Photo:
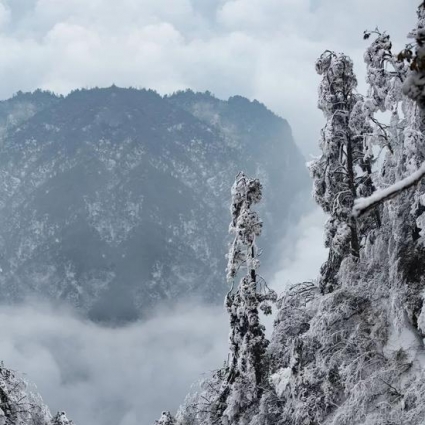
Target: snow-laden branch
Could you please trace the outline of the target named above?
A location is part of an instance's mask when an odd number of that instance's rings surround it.
[[[407,177],[384,189],[374,192],[371,196],[363,198],[359,198],[354,201],[354,205],[352,213],[355,218],[360,216],[372,208],[396,196],[403,191],[417,184],[425,175],[425,161],[419,169]]]

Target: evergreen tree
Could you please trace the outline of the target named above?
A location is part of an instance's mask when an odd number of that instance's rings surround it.
[[[366,199],[355,200],[355,211],[369,212],[368,221],[378,212],[380,228],[373,232],[364,228],[364,216],[356,223],[359,239],[359,261],[347,255],[338,267],[330,268],[328,276],[321,276],[321,290],[328,277],[339,285],[330,293],[319,296],[314,285],[301,284],[288,291],[279,302],[279,311],[270,348],[272,375],[276,396],[267,406],[269,412],[277,406],[276,423],[309,424],[331,423],[335,425],[368,424],[422,424],[425,412],[424,359],[425,310],[424,306],[425,272],[425,233],[422,229],[421,217],[425,209],[425,190],[421,183],[425,144],[421,101],[404,96],[403,89],[412,72],[417,77],[417,68],[410,69],[393,55],[389,36],[378,31],[365,33],[368,39],[373,32],[376,36],[365,55],[369,91],[364,98],[359,96],[350,114],[349,124],[351,135],[364,141],[359,159],[369,156],[370,172],[357,163],[354,154],[356,194]],[[320,178],[315,182],[320,204],[326,204],[321,196],[329,194],[325,170],[328,165],[323,156],[313,166]],[[390,112],[390,124],[385,126],[376,117],[376,112]],[[377,161],[371,148],[379,146],[385,156],[385,161]],[[366,175],[372,186],[366,192],[359,183]],[[421,4],[418,29],[412,33],[420,34],[423,27]],[[322,87],[334,82],[336,73],[332,73]],[[330,91],[324,101],[334,99]],[[331,142],[339,141],[331,132]],[[364,196],[370,189],[374,193]],[[330,60],[328,55],[321,59]]]
[[[48,409],[44,404],[38,394],[28,391],[28,385],[18,374],[11,370],[4,367],[3,363],[0,363],[0,424],[5,425],[46,425],[50,423],[50,414]]]
[[[230,291],[226,297],[226,305],[230,318],[230,355],[225,378],[219,399],[224,423],[244,423],[242,417],[247,415],[252,407],[262,395],[262,385],[266,377],[265,353],[268,343],[264,333],[265,327],[260,323],[259,314],[259,308],[266,314],[272,313],[269,302],[277,300],[275,292],[268,289],[267,285],[257,272],[259,266],[258,251],[256,244],[256,238],[261,235],[262,223],[257,213],[251,208],[262,199],[262,186],[258,179],[249,179],[243,173],[239,173],[232,188],[232,203],[231,207],[232,219],[229,230],[234,237],[228,256],[227,279],[233,284],[240,268],[245,267],[246,271],[235,292]]]
[[[415,53],[412,52],[413,45],[408,45],[404,51],[400,53],[399,58],[401,60],[406,60],[409,62],[411,71],[403,86],[403,93],[416,102],[417,102],[421,109],[425,109],[425,6],[423,2],[418,8],[417,14],[418,18],[418,22],[416,28],[408,35],[415,40]]]
[[[418,22],[416,27],[408,36],[415,39],[415,44],[408,44],[405,49],[396,56],[391,51],[392,46],[389,35],[377,31],[365,32],[365,38],[369,38],[373,34],[378,35],[365,54],[365,60],[367,65],[370,103],[371,107],[369,117],[376,124],[375,144],[389,148],[381,173],[383,177],[380,182],[382,186],[395,185],[384,190],[378,196],[370,197],[367,202],[356,202],[354,213],[358,216],[417,184],[425,173],[425,149],[424,145],[425,119],[424,103],[421,92],[424,86],[425,78],[424,30],[425,22],[425,7],[422,3],[417,10]],[[390,126],[379,124],[373,114],[378,111],[391,111],[392,115]],[[417,208],[418,196],[413,201],[416,216],[422,215],[421,208]],[[385,140],[385,144],[379,143]]]
[[[164,411],[159,419],[160,420],[155,421],[155,425],[176,425],[176,421],[169,411]]]
[[[256,238],[261,235],[263,224],[257,212],[252,209],[262,199],[262,186],[258,179],[251,179],[239,172],[231,190],[232,198],[231,209],[232,219],[228,231],[234,236],[228,254],[227,279],[232,286],[226,297],[225,304],[230,317],[229,356],[223,367],[219,369],[201,383],[199,392],[188,396],[177,414],[177,423],[187,425],[237,425],[248,424],[253,416],[259,418],[258,406],[266,388],[270,388],[266,350],[269,343],[265,336],[265,328],[260,322],[259,312],[271,314],[271,303],[276,302],[277,294],[269,289],[265,281],[257,272],[260,264]],[[161,418],[160,424],[174,424],[172,416],[166,411]],[[239,284],[235,287],[235,280],[242,274]]]
[[[320,281],[320,286],[323,293],[332,292],[337,286],[336,277],[342,261],[347,256],[359,257],[360,249],[359,233],[356,222],[350,214],[359,188],[367,194],[374,190],[370,177],[371,171],[370,156],[365,155],[364,142],[365,124],[359,121],[360,98],[353,93],[357,85],[357,81],[353,71],[352,61],[345,55],[327,51],[321,55],[316,64],[316,70],[322,79],[319,90],[319,100],[318,105],[326,119],[326,124],[322,131],[320,145],[322,152],[321,157],[310,164],[310,171],[314,181],[314,197],[316,201],[329,216],[326,228],[326,245],[329,249],[329,259],[322,267]],[[358,177],[356,170],[356,165],[364,172]]]
[[[62,411],[63,412],[59,412],[52,418],[51,423],[51,425],[73,425],[73,422],[67,418],[66,413]]]

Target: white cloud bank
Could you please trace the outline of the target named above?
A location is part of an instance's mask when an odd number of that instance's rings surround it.
[[[40,87],[62,93],[80,87],[117,85],[147,87],[166,93],[189,87],[199,91],[210,90],[222,98],[237,94],[258,99],[289,120],[294,130],[295,136],[305,152],[314,151],[322,118],[316,107],[317,77],[314,71],[314,61],[324,49],[343,50],[355,59],[362,78],[362,53],[366,45],[362,38],[363,29],[378,26],[391,32],[401,46],[409,29],[414,25],[418,0],[262,0],[90,0],[0,0],[0,78],[3,83],[0,87],[0,97],[4,98],[19,90],[30,90]]]
[[[52,411],[65,410],[77,425],[148,425],[158,418],[162,410],[175,411],[189,391],[191,384],[199,380],[203,374],[220,367],[227,356],[228,317],[223,307],[209,307],[193,303],[166,310],[158,309],[156,316],[146,321],[132,324],[122,328],[107,328],[78,318],[69,311],[42,306],[0,307],[0,323],[6,324],[2,327],[0,342],[1,359],[7,367],[24,372],[29,380],[37,385],[39,391]],[[289,284],[316,278],[320,266],[325,259],[326,253],[323,247],[323,214],[316,210],[301,218],[300,222],[282,243],[281,269],[270,282],[271,286],[279,292],[285,290]],[[266,318],[265,323],[271,334],[273,318]]]
[[[3,324],[0,341],[0,354],[7,367],[25,372],[28,379],[36,384],[45,401],[52,410],[65,410],[77,425],[148,425],[158,418],[162,410],[175,410],[183,400],[192,383],[200,379],[201,375],[221,366],[226,357],[228,324],[224,309],[201,306],[196,307],[187,305],[171,311],[164,311],[158,316],[147,321],[122,328],[110,329],[79,319],[68,313],[43,307],[0,308],[0,320]]]
[[[324,246],[324,225],[327,218],[322,211],[316,207],[313,211],[301,217],[299,222],[291,234],[286,237],[281,244],[282,256],[278,272],[275,273],[271,280],[270,284],[278,293],[282,293],[294,284],[306,281],[311,281],[317,279],[321,266],[326,260],[328,251]]]

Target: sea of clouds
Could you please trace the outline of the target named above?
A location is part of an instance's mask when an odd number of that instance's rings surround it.
[[[1,358],[7,367],[24,372],[27,380],[37,384],[38,390],[52,411],[65,410],[77,425],[148,425],[154,422],[163,410],[176,411],[193,384],[221,366],[227,357],[228,320],[224,307],[203,305],[193,301],[169,308],[158,308],[154,316],[147,320],[116,328],[106,327],[83,319],[74,312],[61,306],[50,306],[32,302],[19,306],[0,307],[0,321],[3,325],[0,346]],[[282,255],[280,269],[269,282],[280,294],[292,283],[315,278],[326,253],[322,246],[324,216],[316,210],[303,217],[298,224],[282,243]],[[272,330],[273,319],[267,319],[268,335]]]

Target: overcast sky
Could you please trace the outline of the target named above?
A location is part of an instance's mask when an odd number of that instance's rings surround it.
[[[321,114],[316,109],[316,90],[318,79],[314,71],[314,61],[325,48],[344,52],[355,58],[360,80],[363,76],[362,56],[366,43],[362,39],[363,30],[377,26],[389,31],[400,47],[404,43],[406,33],[415,23],[415,10],[420,0],[118,0],[0,0],[0,98],[6,98],[19,90],[28,91],[39,87],[63,93],[78,87],[108,86],[114,83],[121,86],[149,87],[166,94],[185,87],[201,91],[209,90],[223,99],[238,93],[252,99],[256,98],[290,122],[297,140],[304,153],[315,152],[318,131],[322,124]]]

